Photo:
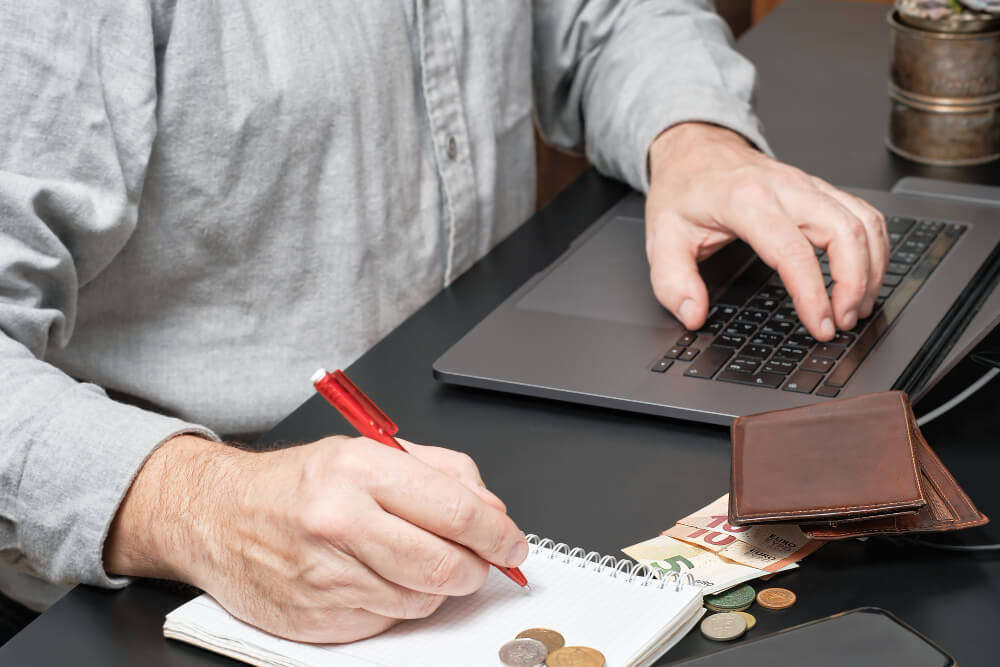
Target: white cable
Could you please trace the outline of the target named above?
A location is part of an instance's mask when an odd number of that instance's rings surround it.
[[[982,377],[960,393],[948,401],[937,408],[917,419],[917,425],[921,427],[955,407],[977,391],[1000,372],[1000,368],[990,368]]]

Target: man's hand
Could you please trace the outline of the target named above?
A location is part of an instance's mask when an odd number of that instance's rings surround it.
[[[204,589],[234,616],[282,637],[311,642],[346,642],[377,634],[402,619],[428,616],[450,595],[471,594],[485,582],[490,562],[515,567],[525,559],[529,545],[506,513],[503,503],[486,489],[471,458],[454,451],[405,443],[409,455],[364,438],[331,437],[311,444],[267,453],[246,452],[190,436],[179,436],[161,446],[143,466],[119,510],[106,543],[104,557],[109,573],[179,579]]]
[[[782,164],[755,150],[741,136],[726,129],[701,123],[684,123],[666,130],[653,143],[650,150],[651,185],[646,205],[646,246],[653,289],[658,299],[691,331],[700,328],[707,317],[708,295],[696,264],[738,237],[747,241],[767,264],[777,270],[804,325],[817,340],[830,340],[837,330],[851,330],[859,319],[871,314],[889,258],[889,243],[883,216],[869,204],[795,168]],[[813,247],[826,249],[834,282],[832,304]]]

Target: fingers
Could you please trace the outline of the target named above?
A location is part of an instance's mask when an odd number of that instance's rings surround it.
[[[482,499],[479,495],[457,480],[397,451],[386,449],[383,455],[391,455],[395,462],[379,466],[372,483],[373,498],[387,511],[434,534],[464,546],[490,562],[508,566],[517,566],[527,557],[528,545],[521,532],[506,514]]]
[[[749,208],[744,215],[741,235],[766,263],[777,270],[793,302],[800,319],[811,335],[820,340],[831,340],[835,334],[835,322],[824,279],[811,242],[804,236],[795,223],[797,218],[796,211],[783,207]]]
[[[355,556],[380,577],[401,587],[417,592],[438,595],[467,595],[479,589],[486,580],[490,565],[478,555],[464,547],[436,536],[393,515],[378,510],[365,519],[365,534],[351,547]],[[379,613],[389,613],[386,608]]]
[[[507,507],[500,498],[487,489],[482,479],[478,468],[472,458],[464,453],[440,447],[426,446],[401,440],[408,451],[430,466],[458,480],[488,503],[506,514]]]
[[[665,233],[670,229],[680,229],[682,226],[673,226],[659,221],[655,230],[651,230],[647,239],[647,255],[650,265],[650,279],[654,294],[660,303],[673,313],[688,330],[698,330],[704,323],[708,312],[709,300],[707,289],[699,273],[697,263],[697,249],[684,242],[680,234]]]
[[[820,190],[843,205],[864,225],[869,256],[868,288],[860,308],[859,313],[862,318],[870,316],[881,285],[891,252],[889,239],[884,218],[878,210],[860,198],[837,189],[820,179],[814,177],[814,181]]]

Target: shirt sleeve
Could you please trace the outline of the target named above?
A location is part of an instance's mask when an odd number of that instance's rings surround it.
[[[770,152],[752,105],[756,80],[753,65],[733,49],[731,32],[714,10],[712,0],[539,0],[533,3],[533,79],[537,118],[544,137],[559,147],[575,150],[584,149],[591,162],[603,172],[623,180],[645,193],[649,186],[647,159],[649,147],[660,132],[680,122],[697,121],[719,125],[737,131],[764,152]]]
[[[214,437],[207,429],[112,401],[99,386],[76,381],[45,361],[46,351],[65,345],[72,336],[79,289],[99,274],[123,247],[135,226],[145,167],[155,135],[156,73],[152,10],[145,3],[62,0],[35,0],[0,4],[0,228],[0,430],[0,562],[53,582],[121,586],[128,580],[110,577],[103,569],[102,550],[109,525],[136,472],[156,446],[178,433],[191,432]]]

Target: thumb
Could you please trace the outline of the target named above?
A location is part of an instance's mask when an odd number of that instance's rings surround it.
[[[699,273],[694,249],[684,247],[678,238],[664,238],[661,234],[659,239],[655,239],[649,252],[651,284],[655,295],[659,302],[673,313],[688,330],[697,330],[703,325],[707,316],[709,302],[707,289]]]

